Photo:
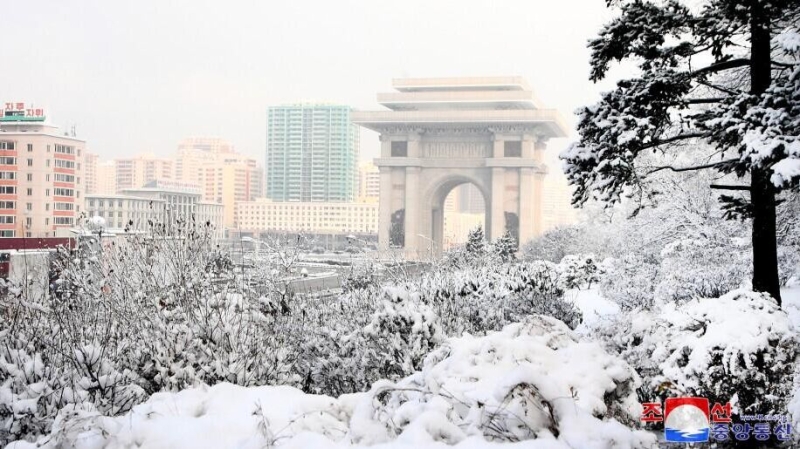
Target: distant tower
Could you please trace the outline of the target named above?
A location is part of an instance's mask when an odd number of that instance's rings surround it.
[[[268,108],[266,166],[266,197],[276,201],[353,201],[357,195],[359,139],[358,128],[350,121],[351,107],[340,105],[303,104],[272,107]]]

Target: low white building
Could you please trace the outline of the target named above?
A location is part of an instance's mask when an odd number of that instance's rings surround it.
[[[150,186],[134,189],[127,189],[117,195],[86,195],[85,209],[88,217],[100,216],[104,219],[109,230],[150,231],[150,223],[172,223],[179,218],[194,219],[198,225],[210,224],[214,229],[214,236],[221,239],[224,235],[224,206],[220,204],[202,202],[199,191],[169,187],[162,187],[155,184]]]
[[[88,217],[98,216],[104,219],[108,229],[128,229],[134,231],[148,231],[150,221],[157,222],[163,220],[166,201],[161,199],[127,195],[92,194],[85,197],[85,208]]]
[[[260,199],[255,201],[236,203],[236,220],[237,228],[242,231],[259,232],[277,231],[282,232],[302,232],[335,234],[346,233],[360,233],[367,234],[378,233],[378,202],[276,202],[266,199]]]

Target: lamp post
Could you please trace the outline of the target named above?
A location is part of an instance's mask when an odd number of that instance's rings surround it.
[[[433,261],[433,251],[435,243],[435,241],[428,237],[422,234],[417,234],[417,236],[422,238],[428,241],[429,243],[429,250],[431,262]]]

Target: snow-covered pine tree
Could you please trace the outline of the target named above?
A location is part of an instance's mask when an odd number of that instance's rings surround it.
[[[473,259],[478,259],[484,256],[486,252],[486,244],[482,226],[479,226],[469,232],[465,248],[468,258]]]
[[[745,192],[750,197],[736,200],[736,211],[752,218],[753,262],[753,287],[780,300],[776,244],[776,194],[782,190],[797,189],[800,171],[800,35],[796,26],[800,17],[800,3],[795,0],[708,0],[689,6],[677,0],[607,1],[620,7],[621,15],[602,28],[597,38],[591,41],[591,81],[603,80],[612,61],[631,60],[639,63],[639,76],[619,81],[615,90],[605,93],[599,103],[580,110],[579,139],[562,154],[570,182],[576,187],[573,202],[580,205],[592,197],[611,204],[622,196],[646,198],[648,178],[667,169],[676,172],[712,169],[724,174],[734,174],[743,181],[729,185],[710,185],[716,189]],[[685,166],[679,163],[646,166],[640,155],[650,152],[663,156],[678,154],[682,145],[705,146],[709,149],[705,157]]]
[[[493,255],[498,258],[502,262],[508,262],[516,259],[517,243],[508,230],[504,234],[494,241],[492,248]]]

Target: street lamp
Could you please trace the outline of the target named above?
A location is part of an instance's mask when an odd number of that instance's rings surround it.
[[[433,260],[433,249],[436,242],[430,238],[422,234],[417,234],[417,236],[421,237],[429,242],[429,251],[431,259],[432,262]]]

